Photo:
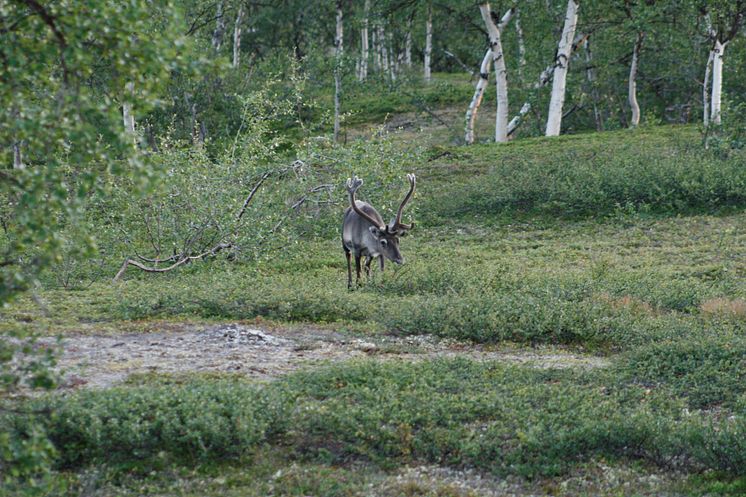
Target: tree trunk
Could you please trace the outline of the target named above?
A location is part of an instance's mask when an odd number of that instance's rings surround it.
[[[381,70],[381,58],[380,45],[378,37],[378,28],[376,24],[372,31],[372,45],[374,57],[374,68],[377,72]]]
[[[424,80],[427,82],[431,81],[431,65],[432,43],[432,7],[429,3],[427,9],[426,30],[426,34],[424,56]]]
[[[243,4],[239,4],[238,11],[236,17],[234,28],[233,39],[233,56],[232,67],[236,69],[239,65],[240,58],[241,38],[241,25],[243,14]]]
[[[593,102],[594,119],[595,121],[597,131],[603,131],[604,127],[603,118],[599,109],[599,105],[600,97],[595,82],[596,79],[592,63],[592,54],[590,46],[590,39],[585,40],[584,47],[586,66],[586,78],[590,87],[591,94]]]
[[[579,6],[576,0],[569,0],[567,6],[565,21],[561,37],[558,46],[556,61],[553,78],[553,83],[546,128],[545,136],[558,136],[560,133],[566,85],[566,80],[574,37],[578,18],[578,10]]]
[[[538,90],[542,88],[552,81],[554,71],[559,61],[555,60],[541,72],[537,81],[532,86],[532,90]],[[509,136],[513,134],[521,123],[523,118],[532,108],[530,101],[524,103],[519,112],[508,124],[508,134]],[[588,35],[581,34],[577,36],[571,48],[570,55],[571,55],[577,50],[579,46],[587,41]],[[539,113],[535,112],[538,120],[539,118]]]
[[[343,46],[343,21],[342,0],[337,0],[336,5],[336,25],[335,48],[335,69],[334,73],[335,81],[334,110],[334,141],[339,142],[340,122],[340,104],[341,82],[341,70]]]
[[[135,121],[132,109],[132,103],[126,99],[134,99],[134,82],[126,82],[125,89],[126,95],[122,105],[123,121],[125,132],[134,138],[135,130]]]
[[[712,122],[716,125],[721,125],[721,113],[722,83],[723,55],[728,42],[722,42],[716,38],[714,48],[712,78],[711,107],[710,115]]]
[[[404,65],[409,69],[412,65],[412,16],[410,16],[407,21],[405,40]]]
[[[369,22],[370,0],[365,0],[364,7],[364,14],[361,32],[361,55],[359,73],[358,77],[359,81],[364,81],[367,79],[368,67],[369,38],[368,29]]]
[[[389,73],[389,55],[387,45],[387,40],[385,30],[382,24],[379,24],[378,29],[378,40],[381,60],[383,76],[384,80]]]
[[[23,164],[22,155],[22,142],[16,140],[13,144],[13,169],[24,169],[25,165]]]
[[[489,3],[484,3],[479,6],[482,17],[486,25],[489,36],[489,41],[495,69],[496,88],[497,98],[495,137],[496,142],[508,142],[508,113],[509,113],[508,102],[507,73],[504,55],[501,42],[501,32],[510,20],[513,14],[513,9],[508,10],[497,26],[492,18]]]
[[[486,52],[480,67],[479,79],[476,85],[475,93],[466,113],[466,117],[465,140],[466,144],[473,144],[475,139],[474,131],[478,109],[484,96],[484,92],[488,84],[489,72],[492,59],[492,52],[489,48]]]
[[[709,88],[711,75],[711,71],[713,64],[715,52],[713,48],[709,52],[708,60],[706,66],[703,84],[703,123],[705,126],[709,125],[709,108],[710,104],[709,99]]]
[[[225,29],[225,24],[223,14],[223,2],[219,0],[217,4],[216,19],[216,24],[215,28],[213,32],[212,41],[212,45],[215,50],[219,51],[223,41],[223,37]]]
[[[395,50],[393,41],[391,31],[388,31],[386,38],[386,43],[388,48],[387,52],[389,59],[389,65],[390,77],[392,81],[396,81],[396,75],[397,73],[399,60]]]
[[[518,44],[519,58],[518,71],[519,79],[523,85],[524,77],[524,71],[526,64],[526,51],[523,31],[521,26],[520,19],[520,11],[516,6],[515,11],[515,19],[514,23],[516,31]]]
[[[636,41],[634,46],[632,60],[630,68],[628,88],[628,98],[632,113],[630,124],[630,127],[638,127],[640,120],[640,109],[637,97],[637,91],[636,79],[638,70],[639,56],[644,36],[644,32],[638,32]]]

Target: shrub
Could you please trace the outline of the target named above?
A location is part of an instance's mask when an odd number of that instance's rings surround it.
[[[236,457],[247,453],[285,429],[289,404],[282,391],[268,389],[264,390],[242,383],[223,381],[205,382],[134,388],[121,387],[97,392],[81,392],[71,397],[48,401],[54,413],[49,423],[48,431],[50,438],[61,454],[59,463],[65,466],[76,466],[93,461],[105,461],[141,459],[155,456],[162,452],[187,461]]]
[[[664,386],[686,399],[691,407],[704,408],[722,404],[731,405],[746,392],[746,339],[742,336],[722,333],[714,336],[700,335],[684,335],[675,340],[668,340],[657,343],[651,343],[633,350],[620,358],[617,370],[620,379],[652,387]]]

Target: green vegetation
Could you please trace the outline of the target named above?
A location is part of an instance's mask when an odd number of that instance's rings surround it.
[[[536,79],[555,57],[565,2],[526,1],[491,5],[498,18],[517,6],[502,37],[512,115],[525,103],[532,106],[508,144],[490,145],[496,99],[491,81],[476,122],[477,145],[464,146],[464,115],[485,49],[483,23],[476,5],[462,1],[319,2],[310,13],[307,0],[266,3],[241,0],[13,1],[0,4],[0,184],[0,491],[3,495],[295,495],[470,496],[482,493],[476,479],[517,494],[580,495],[743,495],[746,460],[746,122],[744,110],[744,2],[581,2],[576,46],[570,56],[561,137],[543,138],[549,90]],[[76,333],[147,333],[181,326],[236,322],[315,330],[364,343],[354,353],[372,357],[305,368],[261,382],[227,372],[134,375],[116,387],[97,390],[70,374],[65,389],[56,389],[58,348],[48,336],[63,335],[73,351]],[[407,264],[387,267],[349,291],[339,229],[348,200],[343,182],[355,173],[366,181],[359,195],[388,219],[395,213],[409,172],[417,173],[417,194],[403,216],[417,226],[400,244]],[[702,126],[704,69],[716,41],[727,44],[723,82],[723,108]],[[630,128],[627,89],[633,45],[642,120]],[[423,80],[425,16],[435,25],[431,80]],[[344,53],[330,58],[332,19],[344,19]],[[506,363],[493,360],[508,349],[520,358],[552,351],[559,359]],[[342,133],[330,140],[333,102],[341,96]],[[362,77],[362,26],[369,27],[368,77]],[[383,337],[395,346],[369,348],[365,341]],[[298,341],[291,353],[308,353],[314,345]],[[422,470],[427,476],[415,482],[405,475]]]
[[[611,356],[611,368],[586,372],[540,370],[458,360],[415,364],[366,362],[307,372],[264,386],[227,379],[159,380],[109,390],[49,398],[36,406],[56,413],[43,427],[54,444],[53,465],[71,473],[109,461],[114,482],[119,470],[136,462],[141,472],[170,467],[208,467],[218,461],[242,462],[261,472],[260,456],[268,451],[276,455],[273,472],[296,460],[297,468],[366,464],[366,477],[339,488],[350,490],[403,463],[428,463],[552,481],[577,471],[593,461],[641,462],[662,470],[717,471],[724,483],[739,475],[743,464],[744,406],[746,268],[740,255],[746,220],[731,197],[718,193],[719,170],[732,168],[728,179],[739,175],[740,150],[722,159],[690,144],[691,128],[644,130],[609,135],[617,153],[609,154],[596,136],[565,138],[565,152],[551,159],[565,168],[528,167],[549,160],[552,150],[545,139],[495,148],[433,148],[409,155],[421,179],[414,217],[419,226],[401,245],[409,263],[378,274],[351,293],[346,289],[345,262],[337,237],[338,206],[315,214],[323,218],[314,231],[301,235],[295,220],[283,234],[295,248],[280,255],[198,262],[164,275],[130,273],[123,282],[91,281],[89,288],[47,290],[39,294],[53,315],[44,317],[29,300],[10,307],[5,325],[74,330],[117,326],[157,328],[160,319],[251,320],[310,323],[381,333],[428,334],[486,343],[555,344]],[[354,145],[369,168],[372,202],[378,194],[393,206],[401,186],[386,194],[380,184],[398,185],[406,166],[375,162],[401,146],[387,140]],[[473,189],[501,178],[506,199],[525,185],[556,185],[554,201],[522,204],[506,201],[488,209],[464,208],[464,199],[477,196]],[[627,159],[639,169],[626,177],[629,187],[595,212],[587,208],[586,198],[613,188]],[[658,181],[668,181],[655,200],[642,200],[637,194]],[[12,416],[4,421],[24,433],[25,421]],[[695,163],[712,162],[692,184]],[[314,486],[346,478],[334,471]],[[347,172],[326,172],[337,183]],[[597,182],[586,179],[589,170],[597,171]],[[512,164],[521,181],[505,172]],[[301,477],[292,485],[313,485]],[[665,167],[676,174],[656,174]],[[691,488],[713,486],[701,481]]]

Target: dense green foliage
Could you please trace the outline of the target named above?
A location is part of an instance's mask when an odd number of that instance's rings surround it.
[[[685,403],[672,397],[665,383],[653,392],[645,387],[620,383],[601,373],[576,373],[536,370],[460,360],[442,360],[413,365],[362,363],[305,373],[259,388],[240,381],[190,381],[183,383],[120,388],[99,392],[87,392],[48,402],[57,407],[47,429],[60,453],[58,463],[66,466],[101,461],[168,458],[185,461],[246,456],[267,443],[293,447],[297,457],[310,458],[336,464],[361,459],[387,468],[411,461],[426,461],[449,465],[469,465],[504,474],[532,476],[565,473],[580,461],[596,456],[642,458],[665,467],[674,464],[692,468],[706,468],[737,473],[744,464],[742,442],[746,426],[743,414],[743,396],[736,414],[728,419],[715,420],[703,412],[686,412]]]
[[[549,90],[534,83],[554,57],[566,2],[524,1],[503,36],[512,113],[525,102],[533,105],[510,144],[463,146],[463,114],[473,93],[474,73],[487,45],[477,5],[451,0],[439,2],[373,0],[366,19],[362,2],[341,2],[345,26],[344,53],[338,66],[331,61],[335,2],[286,1],[273,4],[240,0],[110,1],[16,0],[0,3],[0,161],[0,300],[0,479],[11,492],[89,494],[103,483],[136,494],[186,494],[165,476],[181,471],[231,471],[231,478],[249,480],[253,495],[368,495],[375,476],[406,464],[427,464],[537,480],[564,477],[597,462],[696,476],[691,487],[726,494],[742,490],[746,458],[746,258],[746,202],[743,1],[581,2],[576,49],[571,60],[562,138],[542,139]],[[111,389],[24,397],[37,388],[53,389],[56,348],[33,343],[34,333],[158,328],[158,320],[238,320],[310,323],[349,332],[436,336],[491,347],[546,345],[607,356],[610,366],[594,370],[567,371],[456,360],[424,360],[412,364],[372,360],[310,370],[260,385],[236,378],[152,378]],[[418,225],[401,243],[407,265],[391,267],[349,292],[340,238],[341,212],[347,204],[344,180],[356,173],[366,180],[360,195],[387,219],[395,213],[409,172],[417,172],[418,192],[404,214]],[[729,39],[725,54],[723,126],[695,127],[703,111],[702,83],[713,38]],[[643,126],[628,131],[627,81],[633,43],[643,38],[637,81]],[[341,70],[343,129],[339,144],[330,139],[334,68]],[[421,76],[427,11],[434,15],[433,80],[426,83]],[[477,124],[478,141],[486,142],[493,129],[495,97],[490,84]],[[361,31],[367,21],[371,43],[367,79],[359,78]],[[110,281],[128,259],[164,273],[150,274],[131,266],[115,284]],[[133,135],[121,123],[131,111],[136,125]],[[503,14],[514,3],[492,2],[495,14]],[[525,44],[525,64],[520,59],[519,16]],[[415,488],[390,495],[424,495]]]

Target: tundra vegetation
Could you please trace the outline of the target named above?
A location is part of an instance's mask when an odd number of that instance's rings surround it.
[[[545,495],[736,495],[746,493],[746,156],[744,1],[547,1],[473,3],[453,1],[287,1],[274,4],[247,0],[77,1],[8,0],[0,3],[0,294],[0,478],[3,495],[476,495],[505,492]],[[425,337],[450,345],[445,357],[370,349],[368,358],[317,365],[261,383],[234,373],[141,374],[113,387],[96,389],[74,384],[54,366],[61,352],[48,337],[64,337],[69,348],[81,334],[117,336],[236,322],[267,329],[321,328],[352,338]],[[340,246],[344,210],[350,206],[346,179],[364,178],[357,198],[400,223],[402,199],[418,185],[403,218],[418,225],[399,245],[407,264],[387,266],[348,290],[348,265]],[[605,358],[599,368],[547,367],[485,359],[471,352],[508,350],[537,355],[546,350]]]

